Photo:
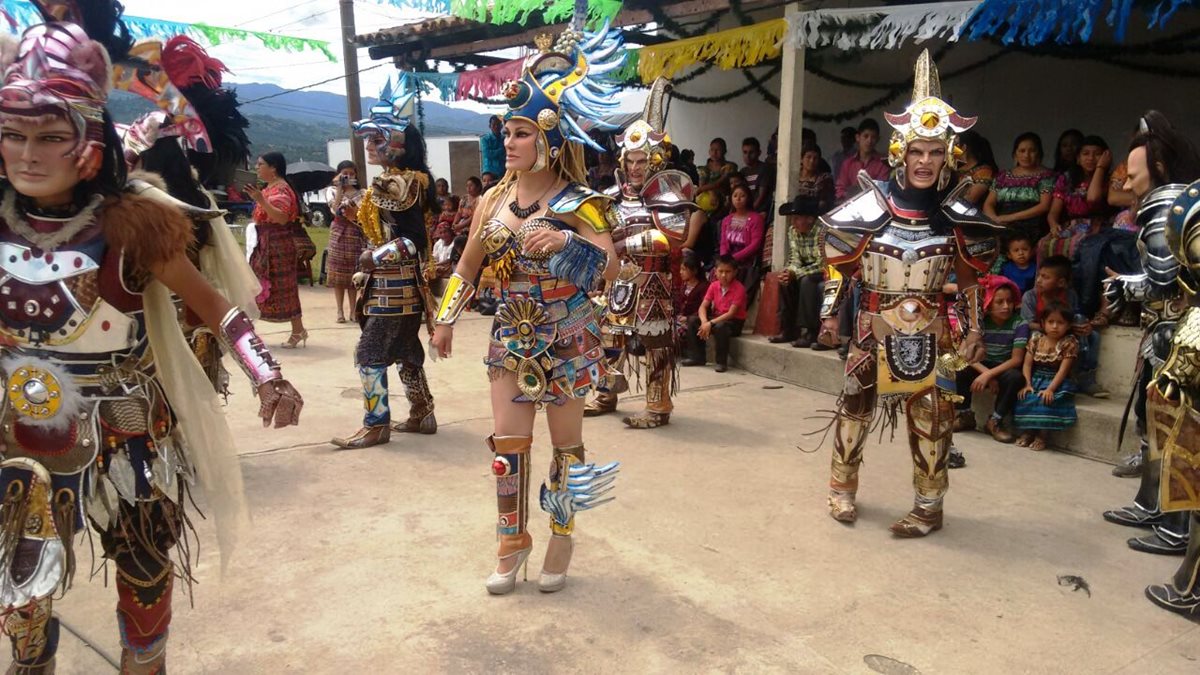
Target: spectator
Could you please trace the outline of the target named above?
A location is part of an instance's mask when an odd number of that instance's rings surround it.
[[[436,238],[436,230],[444,227],[448,230],[452,231],[455,222],[457,218],[461,202],[460,198],[456,195],[449,194],[441,203],[442,212],[439,215],[434,234]]]
[[[846,159],[854,155],[856,151],[856,128],[849,126],[841,128],[840,135],[840,148],[832,155],[830,160],[832,169],[831,174],[834,176],[839,176],[842,165]]]
[[[493,115],[489,121],[490,132],[480,137],[479,143],[481,155],[481,169],[484,174],[491,174],[493,183],[497,176],[503,175],[505,168],[505,159],[504,140],[502,136],[503,121],[498,115]],[[485,175],[485,187],[487,182]]]
[[[1061,175],[1076,165],[1078,155],[1081,149],[1084,138],[1083,132],[1072,128],[1064,131],[1060,136],[1056,144],[1055,162],[1053,169],[1054,173]]]
[[[437,278],[442,279],[449,278],[452,272],[452,259],[454,255],[454,235],[452,229],[445,225],[439,225],[435,232],[436,239],[433,245],[432,254],[437,273]]]
[[[495,186],[498,180],[497,176],[503,173],[499,174],[488,171],[481,172],[481,178],[483,193],[485,193],[493,187]]]
[[[1033,243],[1031,238],[1028,234],[1018,231],[1008,237],[1006,244],[1006,261],[1000,266],[1000,274],[1014,283],[1020,291],[1020,297],[1034,287],[1037,270],[1033,260]]]
[[[716,282],[709,285],[697,316],[690,320],[688,334],[691,341],[691,353],[701,353],[705,348],[702,343],[712,337],[715,341],[716,372],[723,372],[727,370],[730,340],[740,335],[746,318],[747,301],[745,287],[736,279],[737,263],[731,256],[722,255],[717,258],[716,269]],[[682,365],[703,365],[689,360],[683,360]]]
[[[738,279],[745,288],[752,301],[760,276],[759,258],[763,244],[765,225],[762,214],[750,210],[751,193],[748,186],[739,184],[733,191],[731,197],[731,212],[722,220],[720,235],[719,255],[732,257],[738,267]]]
[[[819,146],[815,132],[811,128],[803,127],[801,134],[801,148]],[[833,175],[832,167],[822,158],[819,163],[819,171],[823,173],[829,173]]]
[[[1050,211],[1056,176],[1042,165],[1043,152],[1041,138],[1033,132],[1026,132],[1017,136],[1013,144],[1013,168],[1002,172],[997,176],[992,189],[983,205],[983,212],[994,221],[1026,234],[1035,242],[1047,234],[1046,216]]]
[[[779,319],[781,333],[768,339],[773,343],[791,342],[796,348],[809,348],[816,343],[820,321],[819,316],[824,267],[819,232],[814,226],[817,216],[823,212],[818,201],[812,198],[798,197],[792,201],[781,206],[778,213],[788,217],[789,228],[787,234],[788,249],[786,266],[779,274],[780,292]]]
[[[737,166],[726,159],[727,145],[723,138],[718,137],[713,139],[709,147],[709,157],[705,164],[698,167],[699,183],[696,189],[697,193],[696,202],[699,207],[711,215],[721,207],[729,190],[729,177],[737,170]]]
[[[699,315],[699,310],[707,291],[709,284],[702,276],[700,262],[693,256],[684,256],[680,266],[679,283],[674,291],[675,329],[679,344],[685,346],[684,360],[696,361],[695,365],[703,365],[706,360],[706,355],[702,349],[695,353],[687,348],[694,343],[689,336],[689,323]]]
[[[986,355],[982,362],[973,364],[957,373],[957,391],[964,400],[958,404],[954,432],[975,429],[976,423],[972,408],[972,395],[987,390],[996,395],[993,411],[985,424],[985,430],[996,440],[1002,443],[1012,443],[1016,438],[1002,427],[1004,418],[1013,412],[1018,393],[1025,385],[1022,369],[1030,333],[1028,325],[1016,311],[1020,293],[1013,282],[1003,276],[987,275],[981,280],[985,289],[983,335]]]
[[[880,136],[879,127],[875,120],[867,118],[861,122],[856,135],[857,153],[843,161],[836,179],[836,197],[839,202],[848,199],[859,192],[858,173],[865,170],[872,180],[882,181],[887,180],[890,171],[886,159],[877,152],[876,148]]]
[[[825,213],[833,207],[835,196],[835,188],[833,179],[830,173],[821,171],[821,148],[816,145],[804,146],[801,152],[801,161],[799,175],[799,181],[796,196],[818,201],[819,213]]]
[[[1015,409],[1015,424],[1022,431],[1016,445],[1038,451],[1045,449],[1047,444],[1046,431],[1068,429],[1077,419],[1071,384],[1068,378],[1079,351],[1078,341],[1070,333],[1071,311],[1068,306],[1055,302],[1048,302],[1038,311],[1038,322],[1045,330],[1032,336],[1027,347],[1023,369],[1025,385],[1019,394]]]
[[[298,292],[298,268],[299,256],[295,231],[299,228],[300,206],[296,193],[286,179],[286,159],[280,152],[268,152],[259,157],[255,166],[257,177],[266,185],[261,189],[248,185],[243,189],[255,203],[253,218],[256,224],[257,242],[250,259],[250,265],[260,281],[263,290],[257,299],[261,320],[269,322],[291,322],[291,333],[283,348],[296,348],[309,337],[302,321],[302,310]]]
[[[684,149],[679,152],[678,168],[689,176],[692,180],[694,185],[699,185],[699,175],[695,161],[695,154],[693,150],[689,149]]]
[[[765,186],[763,180],[766,170],[766,165],[760,160],[761,148],[759,141],[753,137],[748,137],[743,140],[742,148],[744,164],[740,172],[750,190],[752,198],[751,209],[756,211],[761,212],[759,207]]]
[[[971,183],[964,196],[967,201],[981,207],[993,185],[997,169],[991,145],[978,131],[968,130],[959,135],[958,143],[963,152],[958,171],[960,181]]]
[[[1036,320],[1047,303],[1063,304],[1070,309],[1072,321],[1072,332],[1078,342],[1078,360],[1075,381],[1078,390],[1095,398],[1107,398],[1110,394],[1100,386],[1096,379],[1099,357],[1100,335],[1098,329],[1107,325],[1107,303],[1095,317],[1089,319],[1082,313],[1078,296],[1070,286],[1071,262],[1063,256],[1051,256],[1042,262],[1035,278],[1035,288],[1023,295],[1021,315],[1030,325],[1031,331],[1042,331],[1042,325]]]
[[[451,195],[448,182],[445,178],[439,178],[435,180],[435,198],[443,215],[448,209],[448,202]]]
[[[466,194],[460,201],[456,217],[452,225],[452,229],[455,235],[464,235],[469,233],[470,228],[474,213],[483,190],[483,184],[479,177],[473,176],[467,179],[466,188]]]
[[[367,247],[367,242],[357,222],[357,210],[361,196],[358,184],[356,165],[351,161],[343,161],[336,166],[338,172],[333,181],[334,194],[329,204],[334,214],[330,229],[326,266],[327,284],[334,289],[337,312],[336,323],[347,323],[343,305],[348,297],[352,311],[355,299],[352,277],[356,270],[358,258]]]
[[[1109,210],[1107,203],[1108,169],[1112,160],[1111,152],[1104,140],[1097,136],[1089,136],[1084,139],[1077,156],[1077,163],[1059,177],[1056,182],[1049,217],[1050,233],[1038,243],[1038,258],[1057,255],[1073,258],[1082,239],[1098,232]]]
[[[589,184],[593,190],[604,192],[605,186],[610,186],[616,183],[614,173],[617,168],[614,156],[609,152],[603,152],[598,155],[597,165],[590,169],[588,173]]]

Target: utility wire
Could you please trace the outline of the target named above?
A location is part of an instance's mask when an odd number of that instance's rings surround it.
[[[295,11],[295,9],[319,1],[317,0],[305,0],[307,1],[287,7],[269,13],[234,25],[235,28],[240,28],[254,22],[277,15],[282,13]]]
[[[255,99],[240,102],[243,105],[251,104],[308,89],[317,86],[346,78],[346,74],[345,74],[299,87],[293,88]],[[358,70],[356,74],[358,74],[386,66],[391,66],[391,63],[386,62],[374,65]]]
[[[309,15],[283,24],[267,30],[266,32],[275,32],[292,25],[302,23],[309,20],[335,11],[339,11],[340,7],[334,7],[334,8],[321,11]]]

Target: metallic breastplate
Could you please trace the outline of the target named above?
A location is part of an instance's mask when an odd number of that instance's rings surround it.
[[[102,264],[107,246],[101,237],[82,244],[71,247],[60,247],[52,252],[43,252],[23,242],[9,241],[0,243],[0,335],[17,345],[69,354],[91,354],[129,350],[140,342],[141,332],[139,319],[122,312],[104,300],[100,294]]]
[[[541,275],[549,274],[548,262],[554,253],[532,252],[524,252],[524,239],[530,232],[541,229],[565,230],[570,228],[563,221],[542,217],[536,217],[525,221],[518,231],[514,231],[501,220],[494,218],[485,222],[479,234],[488,264],[493,266],[500,278],[505,279],[515,270],[528,274]]]
[[[420,290],[418,286],[418,276],[421,272],[419,262],[415,257],[396,262],[392,262],[375,270],[371,276],[371,290],[363,310],[369,316],[403,316],[420,314],[422,310]]]
[[[615,204],[618,217],[618,223],[614,228],[612,235],[614,240],[620,240],[637,234],[650,228],[654,227],[654,221],[650,212],[645,206],[641,199],[625,197]]]
[[[872,237],[861,257],[861,268],[862,280],[868,290],[898,292],[939,293],[953,266],[957,246],[952,235],[934,235],[928,226],[919,224],[905,225],[889,224]]]

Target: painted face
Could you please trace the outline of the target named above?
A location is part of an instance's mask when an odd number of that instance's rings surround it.
[[[1081,148],[1078,154],[1077,163],[1086,173],[1091,174],[1097,168],[1099,159],[1104,150],[1100,147],[1092,145],[1086,145]]]
[[[1030,261],[1032,254],[1032,248],[1029,241],[1022,240],[1015,240],[1009,243],[1007,253],[1008,258],[1018,266],[1024,268]]]
[[[905,166],[906,177],[908,185],[917,189],[925,189],[933,187],[937,184],[939,175],[947,161],[945,144],[938,141],[916,140],[909,143],[907,150]]]
[[[68,204],[72,198],[74,189],[81,179],[76,165],[77,157],[73,152],[78,142],[77,130],[65,119],[57,117],[47,121],[27,121],[15,119],[5,121],[0,129],[0,150],[8,180],[19,193],[47,206]]]
[[[1065,336],[1069,327],[1069,323],[1061,312],[1051,312],[1044,317],[1042,323],[1043,332],[1048,336],[1055,339],[1059,339]]]
[[[1015,304],[1014,293],[1007,287],[996,290],[991,302],[988,307],[987,312],[994,322],[1002,324],[1007,321],[1012,317]]]
[[[1126,159],[1127,171],[1127,178],[1123,189],[1133,192],[1136,198],[1143,198],[1152,188],[1152,178],[1148,164],[1146,146],[1140,146],[1130,151]]]
[[[1033,169],[1040,165],[1041,161],[1041,156],[1034,141],[1030,140],[1025,140],[1018,144],[1013,156],[1017,166],[1026,169]]]
[[[381,165],[380,148],[382,141],[382,137],[378,134],[371,134],[363,138],[365,155],[367,163],[373,165]]]
[[[718,264],[715,269],[715,275],[722,286],[728,286],[732,281],[736,275],[737,270],[735,266],[724,264]]]
[[[857,133],[856,137],[859,154],[868,154],[873,152],[879,140],[879,133],[871,129],[867,129]]]
[[[512,171],[529,171],[537,164],[538,155],[537,142],[538,132],[534,125],[523,120],[511,119],[504,124],[504,146],[506,154],[506,169]]]
[[[646,177],[648,168],[649,160],[647,153],[639,151],[626,153],[624,161],[624,169],[627,181],[633,186],[638,187],[644,184]]]

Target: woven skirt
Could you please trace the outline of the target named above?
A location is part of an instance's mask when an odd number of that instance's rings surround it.
[[[331,227],[326,265],[327,285],[349,287],[352,283],[352,276],[356,271],[359,257],[368,244],[360,228],[353,223],[339,216],[335,218]]]
[[[298,294],[297,263],[297,251],[290,225],[268,224],[256,224],[257,244],[251,256],[250,265],[261,283],[263,289],[257,300],[262,320],[272,322],[285,322],[301,315],[302,311]]]

